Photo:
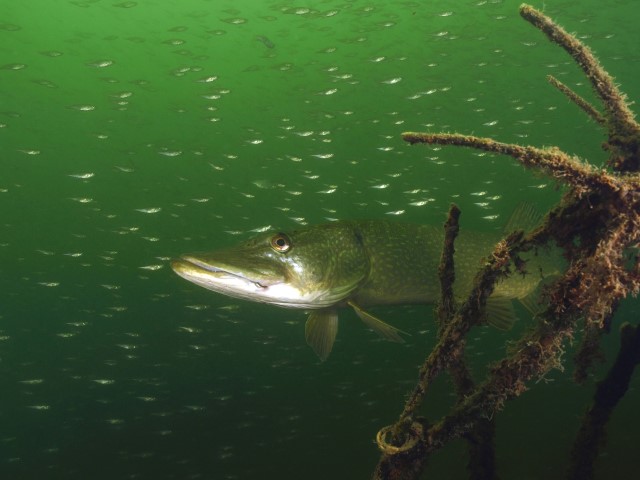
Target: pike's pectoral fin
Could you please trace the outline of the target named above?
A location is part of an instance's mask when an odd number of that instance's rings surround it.
[[[541,290],[540,288],[536,288],[535,290],[524,297],[518,299],[520,302],[533,317],[537,316],[539,314],[543,311],[543,307],[541,303],[539,303]]]
[[[546,305],[541,301],[543,300],[542,295],[543,289],[551,284],[552,282],[557,280],[560,276],[559,274],[553,273],[543,277],[534,290],[530,292],[524,297],[518,299],[523,306],[529,311],[534,318],[544,311]]]
[[[338,315],[336,310],[330,309],[324,310],[316,310],[311,313],[308,318],[305,325],[305,337],[308,344],[323,362],[327,359],[331,351],[338,331]]]
[[[505,235],[517,230],[523,230],[527,232],[534,229],[542,221],[542,216],[533,205],[526,202],[520,202],[513,212],[504,228]]]
[[[388,324],[366,312],[352,301],[347,302],[355,311],[361,320],[370,328],[383,338],[387,340],[399,343],[404,343],[404,339],[398,333],[409,335],[408,333],[398,329]]]
[[[500,330],[510,330],[513,326],[516,320],[516,316],[512,301],[510,298],[500,295],[492,295],[487,300],[486,308],[487,322],[490,325]]]

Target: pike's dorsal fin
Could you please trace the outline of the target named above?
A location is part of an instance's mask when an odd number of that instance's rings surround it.
[[[322,310],[316,310],[311,313],[308,318],[305,325],[305,337],[308,344],[323,362],[327,359],[331,351],[338,331],[338,315],[335,309],[324,309]]]
[[[347,302],[355,311],[359,317],[365,324],[379,335],[387,340],[399,343],[404,343],[404,340],[400,337],[399,333],[409,335],[409,334],[390,325],[375,317],[361,309],[359,306],[352,301]]]
[[[490,325],[500,330],[510,330],[513,326],[515,322],[516,316],[512,301],[510,298],[500,295],[492,295],[487,300],[486,308],[487,322]]]
[[[522,230],[527,232],[535,228],[540,223],[542,216],[532,204],[525,202],[523,202],[517,205],[517,206],[511,215],[504,228],[504,234],[506,235],[518,230]]]

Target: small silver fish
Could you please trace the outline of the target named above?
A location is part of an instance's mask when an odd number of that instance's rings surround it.
[[[259,41],[265,46],[270,49],[271,49],[275,48],[275,44],[267,37],[263,35],[258,35],[254,37],[256,38],[255,39]]]

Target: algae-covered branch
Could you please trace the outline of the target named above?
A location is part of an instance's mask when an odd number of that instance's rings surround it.
[[[514,231],[497,245],[476,277],[475,286],[468,299],[457,306],[451,305],[446,273],[454,259],[452,244],[456,235],[447,233],[441,268],[443,299],[438,311],[439,340],[420,370],[418,382],[396,422],[378,432],[377,442],[382,454],[374,473],[374,479],[418,479],[424,470],[428,456],[454,438],[463,436],[472,444],[491,444],[493,431],[485,422],[496,414],[506,402],[528,390],[530,381],[542,377],[552,368],[561,368],[565,344],[570,338],[581,337],[583,342],[575,359],[578,380],[582,379],[599,353],[599,340],[615,326],[615,314],[621,300],[640,291],[640,263],[638,252],[640,241],[640,128],[624,96],[588,47],[533,7],[524,4],[519,9],[522,17],[567,51],[585,73],[602,104],[602,112],[555,78],[548,78],[549,82],[607,131],[607,141],[602,145],[609,157],[605,168],[598,168],[557,148],[541,148],[504,143],[492,139],[460,134],[406,132],[403,137],[406,142],[469,147],[513,157],[528,168],[538,170],[567,186],[561,202],[546,215],[543,223],[531,232]],[[421,417],[419,408],[432,380],[443,371],[453,373],[458,392],[464,376],[464,347],[466,335],[479,321],[487,297],[503,275],[526,269],[519,257],[520,252],[554,243],[561,249],[570,267],[542,292],[542,310],[535,317],[535,325],[514,344],[504,358],[490,367],[486,379],[476,385],[469,381],[448,414],[438,420]],[[586,415],[574,451],[568,478],[592,478],[594,458],[609,414],[626,391],[626,386],[639,357],[638,328],[627,325],[622,330],[621,352],[604,382],[626,379],[626,383],[618,381],[615,400],[596,392],[593,406]],[[472,472],[483,468],[482,478],[496,478],[495,464],[480,465],[478,456],[471,454],[469,467]]]

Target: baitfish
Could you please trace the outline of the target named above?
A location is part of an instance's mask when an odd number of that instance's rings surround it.
[[[441,227],[418,225],[382,220],[342,220],[286,232],[267,232],[236,246],[208,253],[185,254],[171,262],[172,269],[183,278],[200,286],[235,298],[310,311],[305,327],[306,341],[323,361],[330,354],[338,329],[338,309],[350,306],[364,323],[385,339],[396,342],[404,342],[400,334],[405,333],[370,314],[365,308],[380,305],[432,304],[438,301],[440,293],[438,270],[444,234]],[[543,255],[528,258],[526,275],[514,274],[498,283],[487,304],[487,323],[502,329],[509,329],[515,317],[512,300],[519,300],[527,307],[536,303],[531,298],[544,277],[556,272],[557,266]],[[461,300],[470,291],[483,256],[491,252],[499,236],[474,232],[465,234],[462,228],[455,245],[456,280],[453,287]]]
[[[264,44],[267,48],[271,49],[275,48],[275,44],[267,37],[263,35],[258,35],[254,38]]]

